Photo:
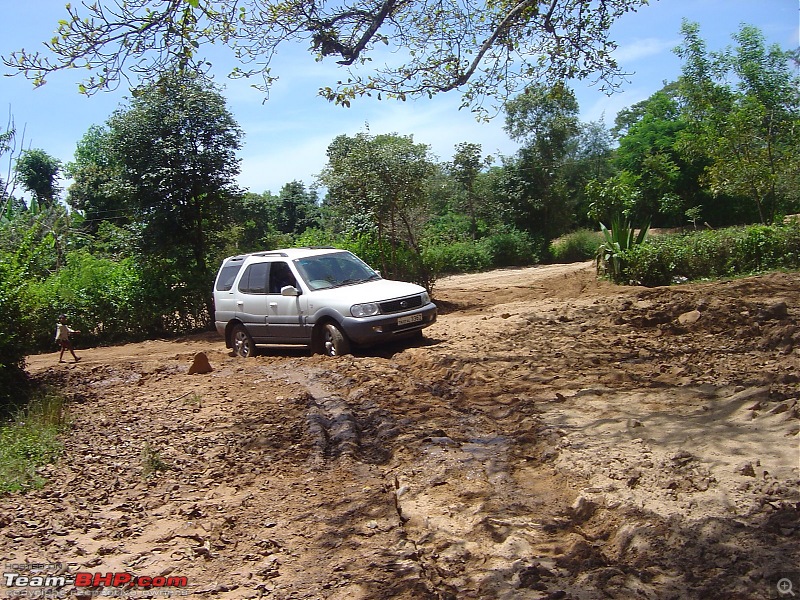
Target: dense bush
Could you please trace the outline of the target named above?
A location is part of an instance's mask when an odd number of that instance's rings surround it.
[[[53,349],[55,325],[59,314],[65,313],[71,326],[82,331],[81,342],[91,344],[116,341],[141,331],[142,311],[142,286],[138,268],[130,258],[117,261],[95,257],[84,250],[68,254],[66,266],[42,281],[29,281],[25,291],[26,303],[30,308],[28,316],[36,348],[42,350]]]
[[[539,262],[539,249],[543,244],[528,233],[514,229],[509,229],[488,236],[480,240],[479,244],[485,247],[490,257],[490,267],[500,267],[528,265]]]
[[[594,259],[597,253],[599,247],[603,241],[603,237],[601,233],[586,229],[582,229],[565,235],[553,241],[549,246],[548,251],[549,259],[554,262],[559,263],[567,263],[580,262]]]
[[[668,285],[680,277],[692,280],[714,277],[734,276],[773,269],[800,267],[800,222],[794,221],[788,224],[768,226],[760,225],[652,237],[649,242],[633,248],[623,255],[624,266],[618,279],[620,283],[636,283],[647,286]]]
[[[423,250],[423,260],[435,274],[444,274],[474,272],[488,269],[492,263],[492,257],[489,249],[486,245],[471,241],[462,241],[428,247]]]
[[[30,348],[26,343],[28,336],[26,325],[23,321],[22,308],[24,304],[21,297],[23,279],[20,271],[13,262],[10,255],[3,254],[0,258],[0,314],[3,320],[3,325],[0,329],[0,413],[2,413],[7,405],[12,402],[15,391],[19,389],[19,385],[24,378],[23,368],[25,354],[30,352]]]
[[[24,355],[25,348],[24,343],[25,335],[20,332],[21,316],[21,308],[24,304],[21,300],[22,280],[21,275],[14,265],[4,256],[0,258],[0,311],[7,326],[0,329],[0,367],[11,366],[20,366]]]

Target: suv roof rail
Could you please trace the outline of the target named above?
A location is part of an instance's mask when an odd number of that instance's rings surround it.
[[[284,252],[264,251],[266,252],[256,252],[250,255],[260,257],[273,256],[288,257],[288,254]]]

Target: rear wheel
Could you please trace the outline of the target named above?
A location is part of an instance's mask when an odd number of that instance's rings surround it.
[[[321,349],[323,354],[334,357],[350,353],[350,343],[347,337],[335,323],[327,323],[324,327],[322,333],[322,340]]]
[[[244,358],[252,357],[255,352],[255,345],[251,337],[243,325],[236,325],[232,332],[232,341],[234,353]]]

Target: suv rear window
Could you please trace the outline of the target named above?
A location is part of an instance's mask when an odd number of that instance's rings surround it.
[[[230,291],[233,286],[236,276],[241,268],[242,264],[238,263],[239,264],[228,265],[223,267],[217,279],[216,290],[221,291]]]

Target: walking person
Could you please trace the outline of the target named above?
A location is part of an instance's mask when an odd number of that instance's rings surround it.
[[[55,340],[60,346],[60,353],[59,362],[61,363],[65,362],[63,359],[64,351],[68,349],[77,363],[80,359],[76,355],[70,338],[71,334],[79,334],[80,330],[74,330],[69,327],[66,322],[66,315],[61,314],[58,321],[55,336]]]

